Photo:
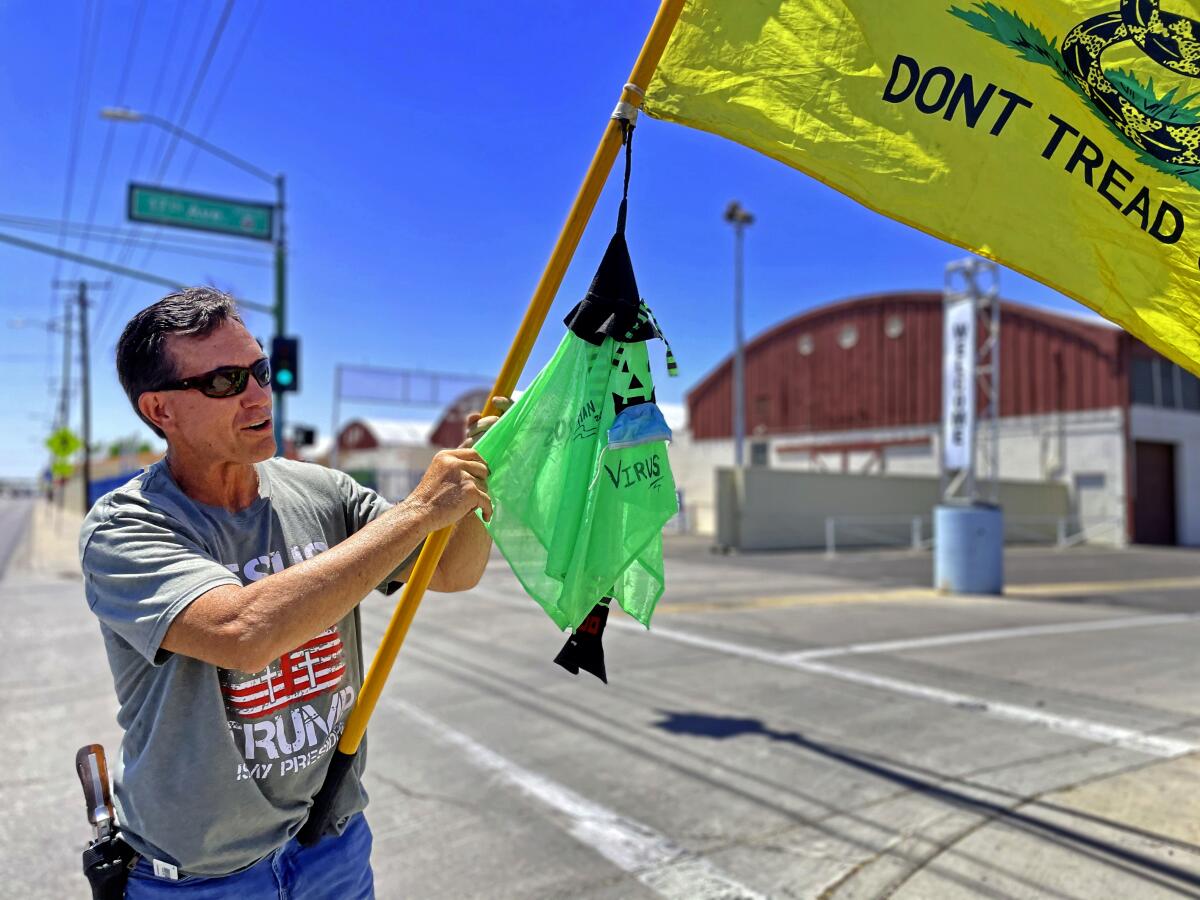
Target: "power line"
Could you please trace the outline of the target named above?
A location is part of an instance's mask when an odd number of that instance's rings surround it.
[[[183,255],[240,265],[264,268],[271,268],[272,262],[268,259],[189,248],[182,244],[173,244],[162,245],[157,242],[138,237],[133,240],[134,248],[145,248],[152,251],[157,249],[172,255]],[[124,235],[100,236],[90,237],[97,242],[110,245],[128,240]]]
[[[74,102],[70,121],[63,202],[60,218],[65,221],[69,218],[72,205],[75,179],[83,129],[83,115],[90,89],[91,73],[95,59],[94,48],[98,39],[99,25],[102,9],[94,9],[92,0],[85,0],[76,74]],[[52,359],[53,345],[47,336],[47,376],[52,369]],[[51,293],[50,314],[52,320],[57,314],[57,294]],[[61,271],[62,257],[55,260],[52,278],[57,279]],[[58,250],[64,250],[66,243],[66,231],[61,231],[58,238]]]
[[[234,5],[234,0],[226,0],[218,19],[204,56],[197,70],[186,100],[182,108],[178,113],[171,116],[170,121],[176,122],[179,128],[185,128],[219,45]],[[178,132],[173,131],[165,151],[160,160],[157,172],[153,180],[155,184],[161,185],[179,140]],[[150,246],[146,247],[138,266],[145,266],[155,251],[159,235],[154,235]],[[103,311],[104,319],[97,323],[96,334],[100,335],[100,327],[107,323],[107,316],[110,306],[106,305]],[[132,290],[131,286],[126,292],[126,296]]]
[[[183,99],[192,70],[190,63],[193,58],[190,54],[180,54],[184,61],[179,67],[173,90],[163,112],[163,117],[175,122],[182,109]],[[158,184],[161,180],[161,175],[156,178],[152,173],[165,157],[166,151],[170,138],[167,133],[161,131],[155,144],[155,149],[151,154],[146,177]],[[199,11],[190,39],[185,45],[190,49],[198,44],[205,26],[206,10],[203,6]]]
[[[178,6],[174,8],[171,18],[171,26],[164,44],[163,54],[153,84],[153,89],[146,109],[152,112],[156,111],[161,91],[166,79],[166,72],[173,55],[174,46],[179,34],[180,27],[185,18],[184,13],[188,0],[179,0]],[[129,181],[134,179],[150,138],[149,132],[142,128],[129,172]],[[181,68],[180,84],[182,84],[185,68]]]
[[[99,200],[105,181],[114,143],[116,123],[109,121],[107,127],[101,157],[93,187],[85,223],[89,226],[95,221]],[[123,69],[118,82],[117,99],[119,105],[124,105],[126,91],[140,37],[146,6],[146,0],[141,0],[135,13],[125,57]],[[81,236],[78,250],[81,254],[86,252],[89,236],[85,233]],[[80,267],[76,266],[76,277]]]
[[[241,40],[235,50],[233,58],[209,108],[204,122],[198,136],[202,139],[206,138],[216,118],[216,114],[235,75],[263,8],[263,0],[258,0],[245,29]],[[199,154],[199,145],[193,145],[191,153],[184,167],[181,182],[186,182]]]
[[[226,0],[218,19],[204,56],[197,70],[186,100],[180,111],[169,119],[180,129],[186,129],[193,107],[205,80],[233,8],[235,0]],[[180,139],[178,131],[172,130],[165,151],[160,159],[157,172],[153,179],[155,184],[161,185],[174,153]],[[139,265],[144,266],[149,260],[155,250],[161,231],[152,238],[150,246],[146,248]]]
[[[85,230],[97,235],[109,235],[144,240],[148,237],[147,233],[134,228],[117,225],[92,224],[41,217],[4,213],[0,213],[0,222],[27,230],[58,232],[59,228],[65,225],[70,236]],[[191,247],[220,251],[248,253],[250,249],[244,240],[236,237],[223,237],[216,233],[197,233],[186,236],[179,232],[164,234],[162,240],[171,243],[179,243]],[[263,252],[262,259],[269,260],[269,250]]]
[[[147,108],[152,112],[156,110],[170,63],[175,57],[173,53],[185,16],[188,0],[179,0],[178,5],[171,10],[169,31],[163,45],[163,51],[156,74],[152,82],[153,88]],[[129,171],[128,181],[132,181],[136,177],[151,136],[147,129],[141,129]],[[110,310],[116,303],[114,290],[98,308],[96,333],[100,334]],[[127,265],[134,251],[132,241],[127,241],[109,261],[116,260],[117,265]],[[180,87],[185,79],[187,57],[180,53],[181,65]],[[202,8],[197,24],[197,34],[203,21]],[[126,295],[133,289],[129,285]]]
[[[27,240],[7,233],[0,232],[0,241],[32,251],[62,257],[89,266],[177,290],[184,286],[181,281],[117,265],[104,260],[84,256],[70,251],[60,250],[50,245]],[[275,307],[242,299],[237,299],[240,306],[270,315],[274,315]]]
[[[234,5],[234,0],[226,0],[223,8],[199,68],[177,124],[179,128],[186,128],[194,105],[219,45]],[[161,183],[180,139],[178,131],[173,131],[166,153],[160,162],[156,183]]]
[[[69,219],[72,205],[75,179],[84,126],[83,115],[90,92],[91,75],[95,59],[95,46],[98,41],[99,21],[102,15],[102,0],[93,17],[93,8],[91,0],[85,2],[74,102],[70,129],[66,176],[62,209],[60,218],[64,221]],[[66,233],[60,233],[58,244],[60,250],[65,248]],[[55,262],[54,279],[58,278],[62,263],[60,259]]]
[[[245,250],[244,246],[235,248],[213,243],[194,242],[176,238],[166,242],[161,248],[165,252],[178,255],[185,255],[258,267],[269,267],[273,264],[268,256],[257,257],[223,250]],[[68,234],[107,244],[131,242],[136,246],[157,246],[148,242],[148,236],[140,234],[136,230],[107,226],[89,226],[83,223],[65,223]],[[64,224],[54,220],[29,217],[8,216],[0,214],[0,222],[18,230],[41,232],[58,232]]]

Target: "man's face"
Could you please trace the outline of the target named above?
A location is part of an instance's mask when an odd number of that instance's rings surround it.
[[[195,389],[156,392],[168,416],[160,423],[170,443],[214,462],[252,463],[264,460],[274,455],[276,448],[272,427],[272,395],[270,386],[263,387],[251,376],[244,391],[232,397],[212,398]],[[193,378],[222,366],[249,366],[264,356],[263,350],[242,324],[227,320],[209,335],[203,337],[171,335],[166,342],[179,379]]]

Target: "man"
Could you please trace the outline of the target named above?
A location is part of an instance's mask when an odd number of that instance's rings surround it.
[[[87,601],[100,621],[125,729],[114,792],[124,835],[140,856],[128,882],[127,897],[360,898],[373,896],[361,754],[336,800],[337,828],[310,849],[292,840],[304,821],[364,675],[357,604],[375,587],[389,594],[404,581],[427,534],[453,524],[455,532],[429,586],[434,591],[465,591],[478,583],[490,551],[490,539],[474,512],[490,517],[486,466],[469,444],[496,420],[473,417],[465,446],[439,452],[411,496],[393,506],[337,470],[274,457],[269,364],[226,294],[197,287],[170,295],[134,316],[117,343],[119,379],[137,413],[168,445],[165,458],[96,503],[81,529],[80,548]]]

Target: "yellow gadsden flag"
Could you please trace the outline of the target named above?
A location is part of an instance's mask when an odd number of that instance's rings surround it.
[[[1163,10],[1158,0],[1003,0],[996,2],[921,0],[689,0],[645,99],[648,114],[725,136],[807,173],[875,210],[1010,266],[1075,298],[1200,375],[1200,25],[1196,0],[1167,0]],[[1197,18],[1179,14],[1179,8],[1193,8]]]

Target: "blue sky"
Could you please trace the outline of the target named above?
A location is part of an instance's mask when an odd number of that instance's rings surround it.
[[[99,107],[121,103],[179,122],[268,171],[285,171],[288,180],[289,330],[302,338],[302,392],[288,400],[288,419],[329,429],[334,365],[342,362],[495,375],[656,8],[654,0],[428,3],[290,4],[237,0],[188,113],[187,105],[225,0],[97,0],[43,4],[11,0],[0,6],[0,173],[0,231],[54,244],[58,235],[17,230],[4,217],[63,218],[123,229],[126,182],[154,180],[168,148],[163,134],[150,126],[101,121]],[[675,349],[682,376],[667,380],[657,353],[659,400],[675,402],[731,350],[732,235],[721,214],[734,197],[757,216],[746,242],[746,322],[749,335],[812,306],[876,290],[941,288],[944,266],[963,252],[877,215],[791,169],[719,138],[642,117],[636,140],[629,237],[640,286]],[[11,319],[45,320],[60,313],[64,292],[51,290],[51,278],[109,278],[103,273],[0,244],[0,368],[12,388],[0,409],[0,476],[32,475],[45,463],[44,441],[54,412],[61,338],[33,324],[13,329]],[[156,287],[117,278],[96,299],[93,358],[94,434],[99,441],[148,432],[129,409],[113,369],[113,345],[128,316],[162,295]],[[250,299],[269,303],[272,283],[264,245],[244,240],[228,247],[259,265],[181,255],[166,248],[133,247],[128,264],[184,281],[210,282]],[[576,256],[525,375],[544,364],[563,333],[559,321],[584,291],[613,227],[620,181],[614,174]],[[271,186],[180,143],[170,158],[161,183],[215,194],[271,200]],[[1048,288],[1006,270],[1001,290],[1012,299],[1082,313],[1082,308]],[[432,418],[435,411],[354,405],[345,414]],[[83,251],[114,260],[123,248],[91,238]],[[249,329],[266,339],[272,331],[268,317],[248,312]],[[174,229],[163,240],[195,237]]]

